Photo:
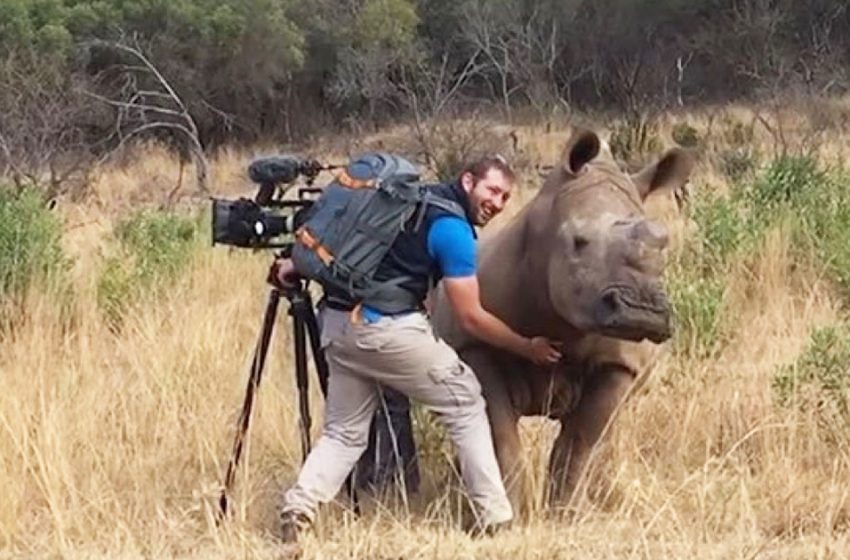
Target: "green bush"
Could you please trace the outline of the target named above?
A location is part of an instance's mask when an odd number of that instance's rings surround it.
[[[674,343],[678,352],[692,357],[703,358],[711,355],[720,348],[723,340],[721,325],[725,304],[725,284],[730,262],[742,249],[750,238],[745,215],[735,196],[727,197],[699,191],[689,207],[690,217],[696,226],[696,233],[668,267],[666,282],[675,320]]]
[[[723,124],[722,139],[724,143],[735,148],[746,147],[750,146],[754,143],[755,135],[755,123],[746,124],[731,117],[725,117]]]
[[[674,321],[674,345],[678,353],[694,358],[704,358],[712,355],[720,346],[722,339],[721,322],[724,305],[724,283],[721,276],[706,277],[693,270],[673,267],[674,272],[668,275],[666,284],[673,311]]]
[[[748,182],[734,184],[731,193],[725,197],[710,193],[699,193],[690,207],[690,214],[697,231],[672,265],[668,274],[668,285],[677,323],[676,343],[682,352],[703,356],[710,355],[723,342],[722,319],[724,304],[724,282],[733,259],[748,258],[759,246],[765,232],[780,225],[790,230],[793,254],[801,260],[817,257],[845,297],[850,297],[850,195],[844,187],[847,182],[839,171],[824,169],[813,157],[796,155],[777,158],[766,167],[763,173]]]
[[[844,432],[850,427],[850,324],[844,323],[835,326],[822,328],[814,331],[806,348],[793,364],[780,368],[776,373],[772,381],[772,387],[777,404],[784,408],[794,408],[805,413],[814,413],[822,426]]]
[[[697,226],[697,234],[689,249],[690,263],[699,267],[704,274],[715,275],[726,265],[731,256],[747,241],[748,235],[747,221],[735,196],[729,197],[706,195],[698,195],[692,208],[691,216]]]
[[[107,259],[98,283],[98,301],[113,326],[118,325],[128,305],[149,294],[156,295],[169,286],[188,265],[198,237],[197,219],[170,212],[154,211],[142,211],[119,223],[115,231],[118,246],[116,252]]]
[[[838,288],[845,301],[850,301],[850,199],[841,206],[830,207],[825,205],[821,208],[807,240],[814,245],[818,258],[825,266],[831,277],[835,281]]]
[[[845,171],[824,169],[812,156],[782,156],[769,165],[764,174],[741,192],[739,204],[746,209],[748,223],[747,228],[754,234],[763,231],[781,219],[788,219],[793,225],[793,249],[812,249],[818,260],[822,263],[845,298],[850,297],[850,207],[850,194],[846,187],[849,178]]]
[[[739,148],[726,149],[720,152],[717,157],[717,163],[721,173],[733,183],[738,183],[752,176],[756,168],[757,164],[756,156],[749,147],[737,147]]]
[[[697,130],[687,122],[680,122],[673,126],[671,134],[674,141],[681,146],[687,148],[695,148],[700,145],[701,139]]]
[[[19,191],[9,188],[0,187],[0,301],[13,300],[21,296],[33,285],[58,280],[68,263],[61,246],[61,223],[57,216],[48,209],[40,193],[31,189]]]
[[[658,130],[657,123],[644,116],[640,115],[631,117],[613,127],[609,142],[612,154],[615,158],[631,166],[641,165],[649,155],[654,155],[661,151],[662,145]]]
[[[734,185],[729,196],[720,196],[712,193],[698,194],[689,210],[697,231],[671,268],[668,283],[677,323],[677,344],[683,352],[703,356],[711,354],[722,342],[721,322],[724,305],[724,282],[733,260],[747,257],[755,251],[765,231],[782,223],[791,225],[795,247],[810,255],[812,246],[840,281],[850,286],[850,234],[843,225],[850,223],[850,210],[846,204],[837,204],[831,199],[841,192],[813,159],[805,157],[782,157],[771,163],[762,175],[747,183]]]
[[[807,156],[782,156],[770,164],[762,176],[752,183],[746,192],[747,202],[755,217],[775,216],[776,212],[784,207],[800,209],[809,206],[807,202],[814,202],[818,194],[829,188],[827,173],[821,170],[815,158]]]

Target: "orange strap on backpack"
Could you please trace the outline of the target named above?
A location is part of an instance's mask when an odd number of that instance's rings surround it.
[[[345,169],[337,175],[336,179],[338,183],[345,187],[353,189],[368,188],[373,187],[376,181],[372,180],[365,180],[353,178]]]
[[[334,259],[333,254],[324,246],[305,228],[301,227],[296,231],[295,236],[296,240],[317,254],[319,258],[325,265],[329,265]]]

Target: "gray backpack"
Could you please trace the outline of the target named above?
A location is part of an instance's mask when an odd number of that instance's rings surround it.
[[[336,179],[325,187],[322,194],[309,210],[306,220],[297,231],[292,257],[296,269],[302,276],[318,281],[329,293],[342,294],[353,303],[366,303],[385,313],[394,313],[417,307],[422,302],[414,301],[415,296],[399,286],[408,278],[401,277],[382,282],[373,280],[375,272],[401,231],[416,231],[422,225],[428,205],[433,205],[460,217],[466,217],[463,208],[455,202],[434,195],[426,185],[421,183],[418,171],[413,164],[401,157],[385,153],[368,153],[355,158]]]

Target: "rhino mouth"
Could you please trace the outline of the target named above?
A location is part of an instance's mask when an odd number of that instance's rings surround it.
[[[647,339],[659,344],[670,338],[672,334],[670,315],[670,308],[666,295],[662,289],[656,287],[639,291],[630,286],[618,284],[609,286],[602,291],[595,304],[594,314],[599,333],[614,338],[636,341]]]

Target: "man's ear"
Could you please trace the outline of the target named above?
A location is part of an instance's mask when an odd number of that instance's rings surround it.
[[[648,166],[631,177],[642,199],[646,199],[651,194],[655,192],[676,192],[683,188],[688,181],[695,162],[693,155],[689,152],[681,148],[674,148],[665,153],[657,162]]]
[[[460,184],[461,186],[467,194],[471,193],[475,184],[475,179],[471,172],[468,171],[461,174],[460,179]]]

